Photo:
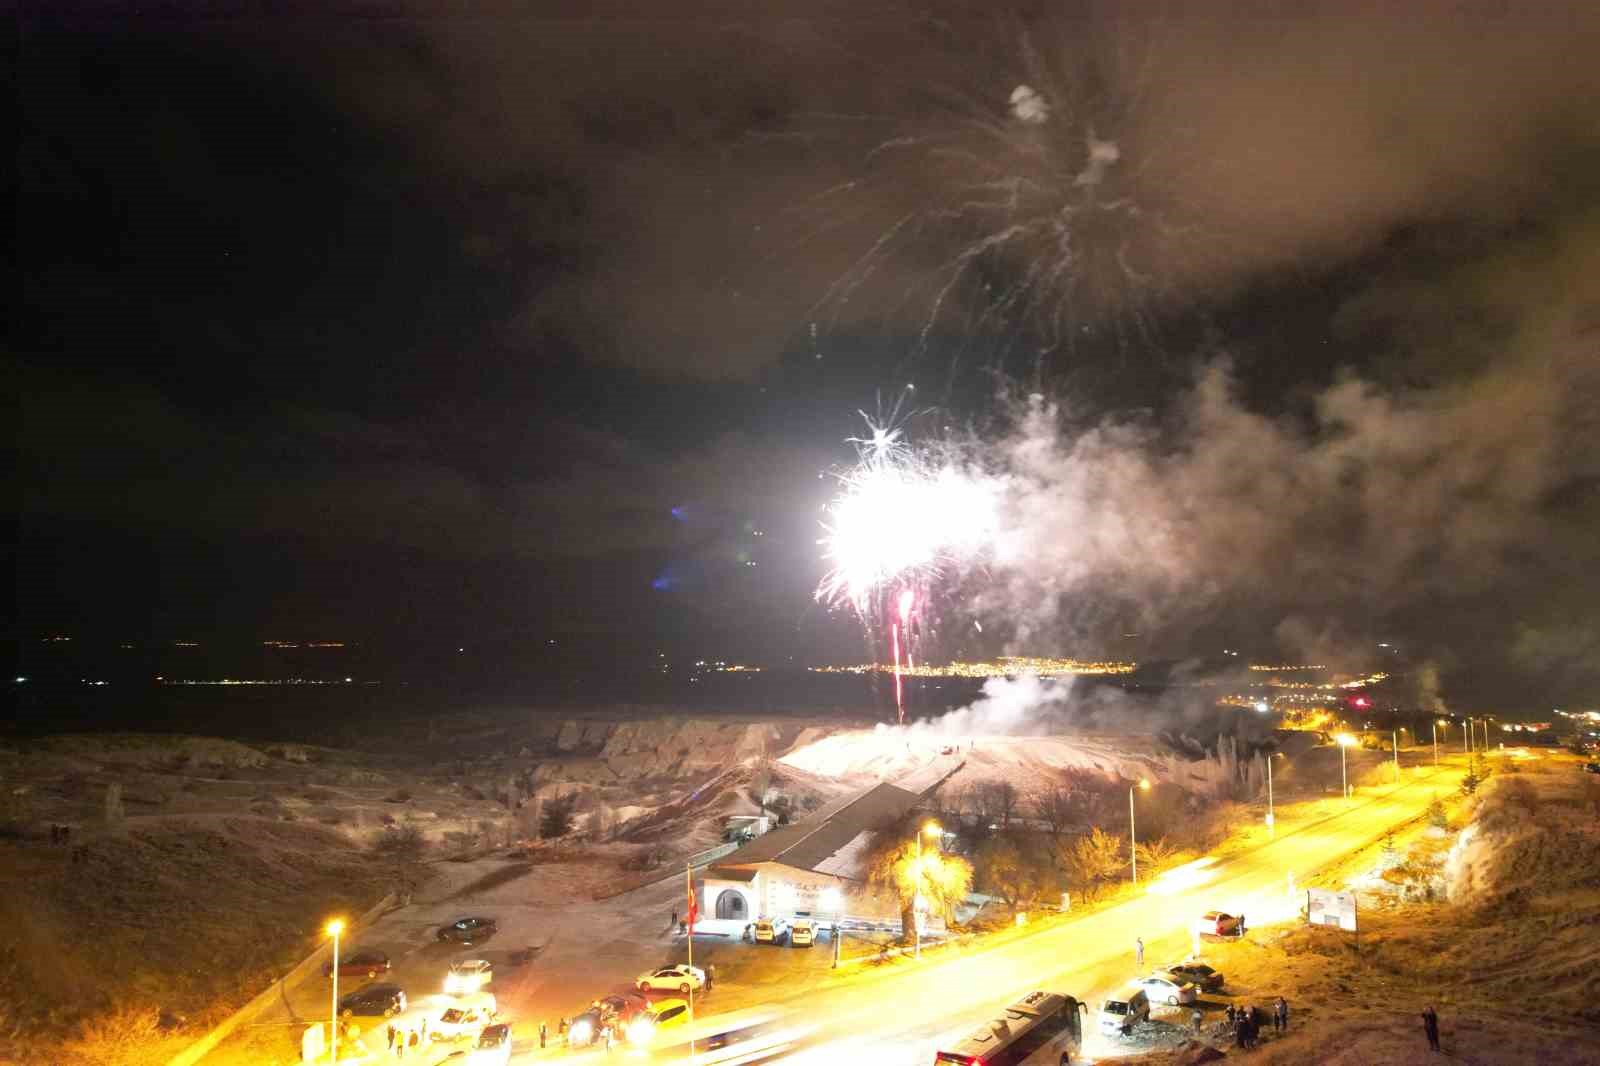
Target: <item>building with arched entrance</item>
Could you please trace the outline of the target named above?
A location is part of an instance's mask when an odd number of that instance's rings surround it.
[[[898,923],[901,911],[895,898],[866,891],[866,863],[877,828],[901,820],[921,801],[919,795],[886,783],[831,807],[804,821],[779,828],[758,837],[706,869],[695,889],[701,918],[730,922],[749,922],[768,917],[809,917],[825,922],[849,920]]]

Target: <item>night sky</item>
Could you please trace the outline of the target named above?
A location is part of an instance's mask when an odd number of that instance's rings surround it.
[[[473,5],[294,5],[270,19],[217,5],[34,4],[18,23],[17,255],[4,354],[20,405],[14,438],[19,640],[57,631],[131,638],[545,639],[548,634],[603,634],[626,645],[766,661],[862,658],[860,627],[816,605],[818,516],[861,415],[915,408],[917,425],[1005,437],[1014,398],[1034,389],[1058,402],[1072,434],[1140,421],[1140,455],[1193,460],[1139,486],[1250,530],[1296,494],[1348,495],[1337,512],[1300,509],[1293,536],[1236,539],[1202,523],[1183,578],[1129,593],[1125,578],[1087,575],[1017,651],[1101,653],[1132,625],[1158,658],[1242,645],[1267,656],[1402,643],[1439,664],[1447,696],[1528,705],[1600,701],[1600,430],[1595,413],[1600,318],[1600,20],[1580,3],[1515,18],[1498,4],[1409,5],[1419,16],[1341,15],[1350,5],[1209,4],[1204,19],[1117,18],[1142,5],[682,3]],[[1285,429],[1306,447],[1244,486],[1216,473],[1245,414]],[[1045,220],[1029,239],[979,248],[996,217],[1025,221]],[[1211,374],[1227,380],[1223,417],[1195,404]],[[1282,544],[1317,560],[1284,575]]]

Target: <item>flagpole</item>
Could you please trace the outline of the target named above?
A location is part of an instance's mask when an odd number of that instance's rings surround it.
[[[689,1023],[692,1028],[694,1021],[694,1001],[692,977],[693,965],[692,943],[694,922],[697,916],[697,908],[692,885],[692,867],[687,861],[685,873],[686,879],[687,909],[688,924],[686,937],[688,965],[691,971],[690,978],[687,982],[689,988],[688,1003]],[[689,1049],[691,1061],[695,1054],[693,1037],[691,1036]]]

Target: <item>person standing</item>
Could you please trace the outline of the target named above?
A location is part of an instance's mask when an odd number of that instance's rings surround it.
[[[1422,1012],[1422,1019],[1431,1051],[1440,1052],[1440,1047],[1437,1013],[1432,1005],[1428,1005]]]
[[[396,1032],[392,1023],[386,1026],[386,1049],[392,1051],[394,1047]]]
[[[714,984],[716,973],[716,969],[714,963],[708,963],[705,968],[705,992],[709,995]]]
[[[547,1024],[541,1021],[538,1032],[539,1038],[539,1046],[542,1051],[547,1047]]]
[[[1144,945],[1141,937],[1137,937],[1135,942],[1136,968],[1142,973],[1144,965]]]
[[[679,915],[677,910],[673,908],[669,925],[669,929],[679,924]]]
[[[1202,1034],[1203,1030],[1203,1014],[1199,1008],[1192,1009],[1191,1020],[1193,1025],[1194,1031],[1197,1036]]]
[[[1284,997],[1279,996],[1275,1005],[1275,1028],[1282,1033],[1287,1031],[1289,1015],[1289,1007]]]

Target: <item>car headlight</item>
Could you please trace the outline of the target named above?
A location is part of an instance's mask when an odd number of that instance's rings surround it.
[[[593,1032],[592,1024],[587,1021],[579,1021],[572,1025],[569,1032],[569,1039],[575,1042],[587,1042]]]
[[[634,1020],[628,1027],[627,1034],[629,1042],[637,1046],[645,1046],[652,1040],[656,1026],[653,1018],[647,1015],[643,1015]]]

